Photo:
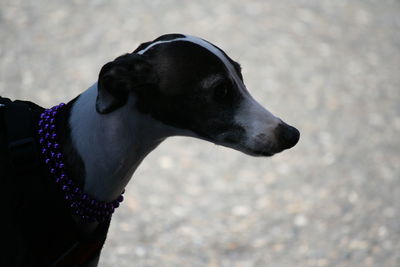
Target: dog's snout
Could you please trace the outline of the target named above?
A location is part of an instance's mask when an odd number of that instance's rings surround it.
[[[296,145],[299,140],[300,136],[300,133],[296,128],[289,125],[283,122],[282,122],[276,127],[275,132],[275,134],[278,141],[282,149],[287,149],[291,148]]]

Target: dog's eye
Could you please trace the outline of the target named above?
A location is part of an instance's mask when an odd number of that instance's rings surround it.
[[[221,84],[219,84],[216,88],[215,86],[214,93],[214,97],[216,101],[222,101],[227,97],[229,92],[229,88],[228,88],[227,84],[223,83]]]

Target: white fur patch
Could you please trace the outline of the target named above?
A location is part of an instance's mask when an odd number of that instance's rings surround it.
[[[112,200],[119,195],[128,182],[136,168],[147,154],[167,137],[173,135],[183,135],[187,134],[183,130],[174,128],[164,124],[138,112],[136,109],[131,109],[135,102],[132,95],[128,100],[128,103],[122,107],[108,114],[99,114],[96,110],[97,84],[96,83],[81,95],[73,105],[69,121],[71,128],[71,134],[72,142],[78,153],[81,157],[85,166],[85,182],[84,191],[99,200],[106,201]]]

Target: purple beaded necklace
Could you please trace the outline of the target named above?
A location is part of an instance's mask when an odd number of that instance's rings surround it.
[[[64,105],[66,104],[62,103],[58,105],[46,110],[41,114],[39,122],[39,128],[38,132],[39,136],[39,141],[41,148],[41,152],[45,162],[51,174],[54,178],[57,186],[61,191],[72,212],[86,222],[109,220],[114,211],[120,204],[123,200],[123,193],[115,200],[111,202],[105,202],[99,201],[91,197],[82,190],[67,174],[64,161],[64,156],[61,150],[56,129],[56,118],[57,114]]]

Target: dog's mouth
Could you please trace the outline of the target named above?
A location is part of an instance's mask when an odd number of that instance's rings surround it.
[[[254,148],[249,147],[244,145],[230,146],[232,148],[248,155],[255,157],[269,157],[273,156],[278,153],[282,152],[284,149],[279,148],[268,143],[269,144],[267,144],[263,146],[258,146]]]
[[[256,157],[270,157],[280,152],[274,152],[263,150],[255,150],[248,149],[244,150],[239,150],[242,152],[248,155]]]
[[[295,143],[288,145],[284,142],[281,142],[279,138],[281,134],[271,136],[266,133],[261,133],[252,138],[249,138],[244,130],[239,128],[232,131],[227,131],[220,133],[215,136],[202,131],[196,131],[197,134],[193,136],[210,142],[216,144],[214,145],[219,145],[233,149],[253,157],[270,157],[292,147]]]

